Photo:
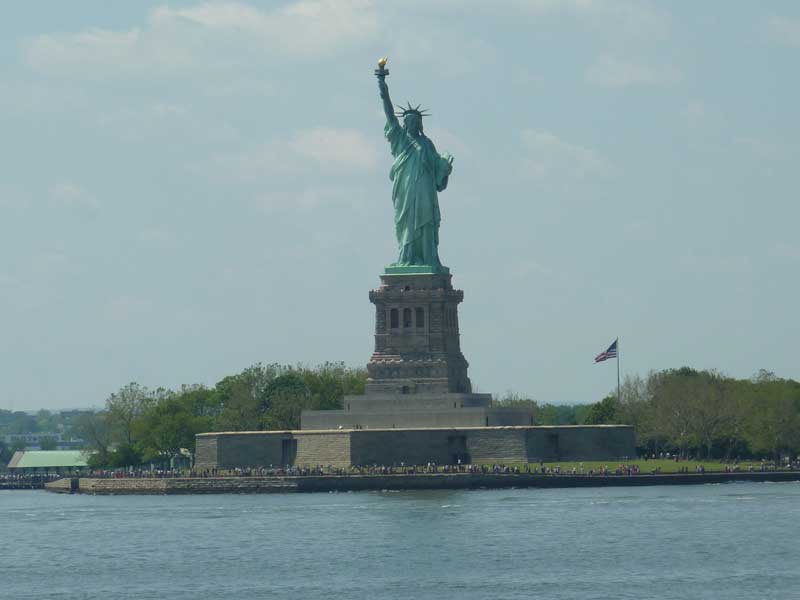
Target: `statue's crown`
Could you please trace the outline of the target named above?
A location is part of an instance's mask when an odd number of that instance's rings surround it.
[[[399,117],[404,117],[410,114],[414,114],[420,117],[425,117],[430,116],[426,109],[420,109],[421,104],[413,108],[409,101],[406,108],[401,105],[397,105],[398,110],[394,113]]]

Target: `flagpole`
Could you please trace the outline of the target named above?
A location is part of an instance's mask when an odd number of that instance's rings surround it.
[[[617,361],[617,397],[618,403],[621,403],[620,382],[620,349],[619,338],[617,338],[617,357],[616,355]]]

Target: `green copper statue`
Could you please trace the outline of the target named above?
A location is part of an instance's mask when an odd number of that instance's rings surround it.
[[[384,133],[389,142],[394,162],[390,171],[390,179],[393,183],[392,199],[393,197],[395,229],[399,252],[398,261],[388,268],[386,272],[448,272],[441,264],[438,254],[438,232],[441,219],[437,194],[446,189],[452,168],[453,157],[446,153],[439,155],[432,141],[423,134],[422,117],[428,115],[417,107],[413,108],[410,104],[396,113],[390,98],[385,78],[389,73],[385,67],[387,58],[381,58],[375,71],[386,118]],[[398,115],[403,118],[402,127],[397,119]]]

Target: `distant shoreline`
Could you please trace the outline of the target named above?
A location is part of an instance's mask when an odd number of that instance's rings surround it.
[[[692,485],[739,482],[787,482],[800,481],[800,471],[773,471],[769,472],[613,475],[565,475],[472,473],[368,475],[275,476],[228,477],[112,478],[65,478],[45,484],[45,489],[52,492],[106,495],[162,495],[236,493],[299,493],[398,490],[537,488],[622,487],[664,485]]]

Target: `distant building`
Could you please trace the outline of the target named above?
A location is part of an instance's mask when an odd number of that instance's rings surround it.
[[[12,446],[18,443],[24,443],[26,449],[37,450],[41,448],[41,444],[43,440],[54,440],[57,448],[61,450],[79,449],[86,443],[82,440],[78,439],[65,440],[62,432],[38,432],[36,433],[8,434],[0,436],[8,446]]]
[[[50,451],[34,450],[16,451],[8,465],[8,470],[19,473],[58,473],[83,469],[87,468],[87,454],[80,450],[54,450]]]

